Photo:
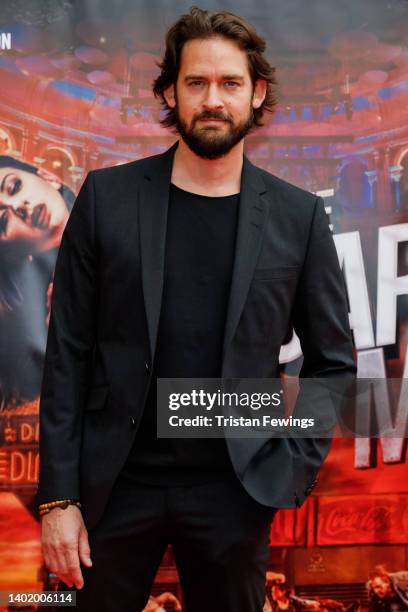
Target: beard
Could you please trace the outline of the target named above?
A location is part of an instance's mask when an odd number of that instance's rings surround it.
[[[252,106],[249,106],[247,117],[239,123],[235,124],[220,111],[204,111],[198,115],[193,116],[190,127],[186,123],[179,114],[178,104],[176,102],[175,111],[176,127],[181,137],[193,153],[202,158],[212,160],[224,156],[229,153],[231,149],[245,137],[254,124],[254,116]],[[210,118],[226,120],[226,129],[213,126],[208,126],[198,127],[196,122],[200,119],[208,119]]]

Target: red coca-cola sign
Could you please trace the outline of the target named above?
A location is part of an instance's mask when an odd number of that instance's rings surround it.
[[[408,495],[391,494],[386,495],[378,495],[323,497],[318,498],[318,522],[317,545],[354,544],[385,543],[399,544],[408,542]]]

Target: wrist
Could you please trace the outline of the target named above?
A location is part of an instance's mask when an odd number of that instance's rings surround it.
[[[76,499],[65,499],[61,500],[57,500],[41,504],[38,507],[40,516],[49,513],[52,509],[57,508],[64,510],[70,505],[74,505],[81,509],[81,503]]]

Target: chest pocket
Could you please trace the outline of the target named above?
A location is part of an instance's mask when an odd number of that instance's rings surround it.
[[[236,333],[237,342],[241,345],[255,347],[280,347],[290,325],[290,318],[301,266],[277,266],[266,268],[257,268],[254,272],[249,289],[246,301]]]
[[[259,268],[254,271],[253,277],[253,281],[257,280],[272,281],[276,279],[287,278],[294,278],[299,275],[300,270],[300,266],[282,266],[284,267],[263,268]]]

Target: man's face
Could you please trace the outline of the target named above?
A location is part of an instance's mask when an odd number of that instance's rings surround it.
[[[265,81],[257,81],[254,88],[251,80],[246,53],[239,48],[233,41],[219,37],[208,39],[199,39],[188,41],[182,48],[179,74],[174,92],[174,99],[168,99],[168,104],[174,108],[177,122],[176,126],[181,136],[191,150],[200,157],[208,159],[215,159],[227,154],[246,135],[253,124],[253,108],[257,108],[261,105],[265,95],[266,85]]]
[[[372,580],[371,585],[372,589],[377,596],[377,597],[382,598],[383,598],[390,593],[390,584],[389,580],[385,579],[380,578],[382,577],[377,577]]]

